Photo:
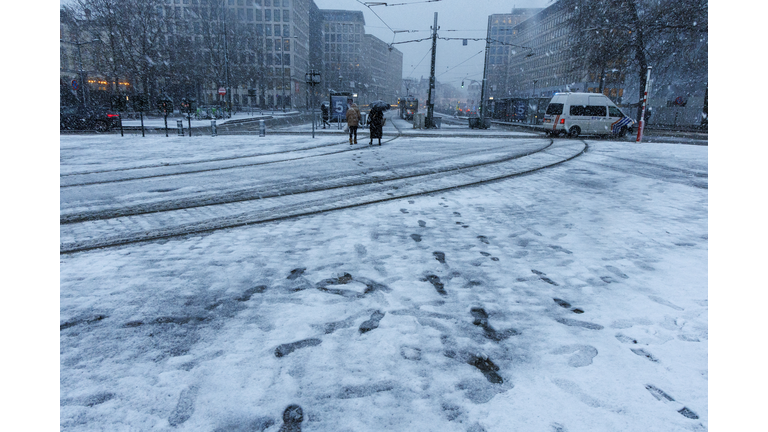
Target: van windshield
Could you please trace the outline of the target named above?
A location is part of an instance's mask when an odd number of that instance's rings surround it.
[[[562,115],[563,111],[564,104],[560,103],[550,103],[547,108],[546,113],[548,115]]]

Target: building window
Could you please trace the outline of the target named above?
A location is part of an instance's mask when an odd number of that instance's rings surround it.
[[[264,19],[265,21],[270,22],[272,19],[271,12],[273,12],[269,9],[265,9],[267,10],[264,10]]]
[[[283,54],[283,65],[286,66],[290,66],[290,54]]]
[[[271,0],[264,0],[264,6],[267,7],[271,7]]]
[[[260,9],[255,9],[254,12],[256,21],[262,21],[262,10]]]
[[[281,13],[279,9],[275,9],[274,12],[274,21],[277,22],[281,21]]]
[[[253,21],[253,11],[252,9],[248,9],[246,10],[247,14],[247,20],[249,21]]]
[[[288,25],[283,25],[283,37],[290,37],[290,26]]]
[[[289,10],[283,10],[283,22],[289,22],[290,17]]]
[[[283,42],[284,43],[283,50],[286,51],[290,51],[290,44],[291,40],[289,39],[284,39]]]

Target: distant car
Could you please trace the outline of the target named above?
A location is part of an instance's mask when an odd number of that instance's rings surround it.
[[[119,115],[105,109],[80,106],[62,106],[60,109],[60,129],[93,130],[100,132],[106,132],[113,128],[119,127]]]

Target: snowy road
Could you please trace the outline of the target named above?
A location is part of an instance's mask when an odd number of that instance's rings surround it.
[[[586,148],[583,142],[530,139],[489,138],[467,146],[466,139],[453,137],[430,138],[392,137],[384,147],[330,143],[296,145],[293,151],[267,141],[257,156],[253,151],[239,156],[231,155],[226,157],[215,154],[192,161],[163,162],[153,153],[136,160],[134,169],[119,164],[78,171],[68,169],[61,182],[61,252],[68,252],[250,224],[364,204],[407,197],[495,180],[551,166],[578,155]],[[209,147],[222,141],[237,148],[245,148],[238,141],[254,142],[254,137],[198,138]],[[108,142],[91,143],[103,151],[110,151]],[[156,146],[164,145],[163,137],[153,137]]]
[[[284,426],[283,410],[293,403],[302,407],[302,431],[438,430],[443,431],[673,431],[708,430],[707,148],[681,145],[514,138],[461,139],[446,131],[442,139],[403,136],[381,147],[339,145],[339,136],[199,137],[61,137],[61,249],[150,233],[170,233],[169,238],[61,255],[61,430],[105,430],[276,431]]]

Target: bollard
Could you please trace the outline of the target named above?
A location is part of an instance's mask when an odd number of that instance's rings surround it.
[[[183,123],[183,121],[181,120],[177,120],[178,137],[179,136],[184,136]]]
[[[259,135],[260,137],[264,137],[266,134],[266,128],[264,120],[260,120],[259,123]]]
[[[211,132],[213,137],[217,136],[217,131],[216,120],[212,120],[211,123]]]

